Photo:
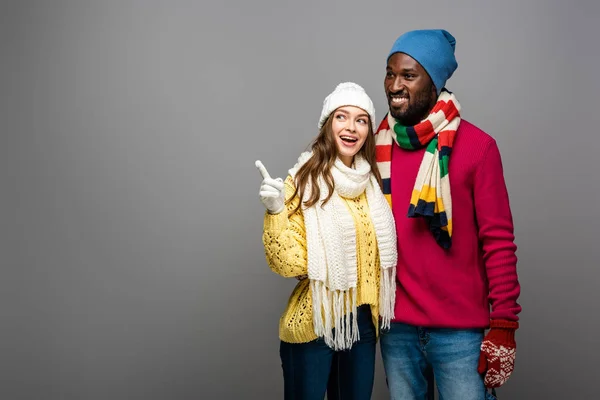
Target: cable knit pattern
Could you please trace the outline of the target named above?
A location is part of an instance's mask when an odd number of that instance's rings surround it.
[[[356,217],[357,231],[357,239],[365,250],[356,252],[357,256],[357,264],[360,266],[357,271],[358,280],[366,287],[378,287],[380,280],[380,270],[379,265],[376,261],[379,257],[377,240],[373,228],[373,224],[371,221],[373,215],[370,216],[368,204],[365,203],[364,196],[360,196],[353,199],[344,199],[352,213]],[[358,294],[360,299],[369,304],[378,304],[377,291],[361,291],[359,286]]]
[[[394,271],[397,260],[397,251],[395,246],[385,245],[391,236],[395,243],[395,227],[390,207],[387,203],[371,170],[369,163],[361,155],[355,155],[352,169],[348,167],[338,158],[330,170],[335,184],[334,192],[328,202],[323,202],[329,193],[323,176],[306,186],[303,201],[310,199],[312,188],[316,185],[320,190],[320,199],[316,205],[309,207],[301,206],[305,218],[308,259],[308,272],[313,300],[313,320],[315,332],[319,337],[323,337],[327,345],[337,350],[350,348],[354,342],[359,341],[357,319],[344,318],[347,309],[356,312],[356,291],[357,275],[356,250],[356,235],[353,217],[343,203],[342,198],[354,198],[364,192],[373,214],[378,216],[373,222],[377,240],[381,239],[384,246],[379,248],[380,258],[380,266],[384,271],[385,282],[381,288],[385,302],[380,313],[383,319],[383,326],[388,327],[393,316],[393,301],[395,289]],[[311,151],[300,155],[298,162],[288,173],[294,178],[299,168],[312,157]]]
[[[287,211],[276,215],[265,213],[263,239],[267,262],[273,271],[284,277],[293,277],[308,274],[308,260],[304,212],[299,211],[288,216],[296,207],[299,201],[297,197],[287,203]],[[378,245],[372,220],[373,216],[368,203],[366,192],[352,199],[342,198],[342,203],[351,216],[354,226],[356,246],[353,250],[357,264],[356,283],[356,305],[370,304],[374,323],[378,327],[381,272]],[[279,336],[282,341],[293,343],[303,343],[311,341],[318,337],[314,330],[313,315],[313,295],[310,288],[310,281],[306,279],[298,283],[289,299],[288,304],[280,320],[279,329]],[[290,199],[295,190],[293,179],[289,175],[285,182],[286,201]],[[344,307],[345,314],[351,309]]]

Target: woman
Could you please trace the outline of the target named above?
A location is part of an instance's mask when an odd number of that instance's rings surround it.
[[[286,399],[323,399],[327,391],[328,399],[370,399],[373,385],[377,335],[380,316],[384,327],[388,327],[393,313],[395,289],[395,269],[397,260],[395,227],[390,208],[381,190],[381,179],[375,163],[375,144],[373,135],[375,116],[373,103],[362,87],[354,83],[340,83],[325,100],[318,126],[320,131],[312,145],[312,151],[303,153],[285,181],[271,178],[260,161],[255,162],[263,177],[259,195],[267,210],[264,220],[263,242],[268,263],[273,271],[285,277],[295,277],[300,280],[290,298],[279,325],[280,347]]]

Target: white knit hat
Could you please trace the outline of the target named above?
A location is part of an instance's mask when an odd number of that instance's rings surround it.
[[[337,85],[336,89],[325,98],[321,115],[318,123],[318,127],[320,130],[330,114],[338,108],[344,106],[355,106],[361,108],[369,114],[374,133],[376,129],[375,109],[372,101],[361,86],[352,82],[345,82]]]

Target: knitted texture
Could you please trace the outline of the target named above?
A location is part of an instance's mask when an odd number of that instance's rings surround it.
[[[490,324],[490,330],[482,342],[478,370],[480,374],[485,373],[484,384],[489,388],[501,387],[509,378],[514,369],[514,365],[516,354],[515,330],[518,329],[518,322],[501,320],[492,320]]]
[[[338,158],[330,170],[335,184],[334,192],[329,201],[324,203],[328,191],[323,178],[319,177],[317,181],[306,186],[303,200],[310,198],[313,186],[317,185],[320,189],[320,199],[318,203],[310,207],[301,206],[305,218],[308,258],[308,277],[310,281],[313,300],[313,319],[316,334],[324,339],[327,345],[337,350],[350,348],[359,338],[356,318],[350,319],[344,317],[347,310],[356,313],[357,258],[356,253],[356,228],[352,216],[343,202],[342,198],[354,198],[365,192],[367,197],[379,250],[380,266],[383,271],[381,292],[383,301],[380,312],[383,320],[382,325],[388,328],[393,315],[395,288],[395,268],[397,261],[395,229],[392,213],[366,160],[358,154],[354,159],[354,168],[347,167]],[[300,155],[298,162],[289,172],[293,179],[298,169],[313,156],[310,151]],[[332,330],[335,323],[337,330]]]
[[[435,86],[438,95],[440,94],[445,85],[447,80],[451,77],[458,66],[455,56],[456,39],[446,30],[417,30],[406,32],[396,39],[389,53],[388,60],[395,53],[400,52],[408,55],[417,61],[426,71],[432,80]]]
[[[285,193],[287,201],[287,211],[274,215],[266,213],[264,219],[263,241],[267,263],[274,272],[284,277],[293,277],[308,274],[308,261],[305,219],[301,211],[290,214],[297,206],[300,201],[299,197],[291,198],[295,190],[293,179],[289,175],[285,182]],[[356,252],[357,269],[356,302],[357,306],[367,304],[371,306],[373,321],[377,328],[379,317],[379,299],[381,272],[378,247],[366,194],[366,192],[352,199],[343,198],[344,205],[352,216],[356,231]],[[279,324],[279,336],[282,341],[290,343],[305,343],[317,339],[318,335],[315,332],[313,318],[313,301],[309,278],[299,282],[290,297]]]
[[[321,128],[331,113],[341,106],[354,106],[360,108],[368,113],[370,118],[373,130],[376,130],[376,120],[375,109],[372,101],[361,86],[352,82],[345,82],[337,85],[336,89],[324,99],[322,110],[318,123],[318,129],[322,129]]]
[[[376,159],[383,181],[383,190],[391,206],[391,174],[390,170],[393,141],[402,148],[408,150],[417,150],[426,146],[426,150],[417,175],[409,206],[408,217],[422,217],[427,220],[429,227],[437,242],[441,247],[447,249],[451,247],[452,227],[452,201],[448,166],[456,132],[460,124],[460,105],[453,94],[447,91],[442,91],[436,104],[427,118],[415,126],[409,127],[402,126],[389,114],[382,122],[376,134]]]
[[[517,320],[521,307],[517,302],[520,292],[518,277],[515,238],[508,194],[503,173],[501,156],[496,142],[490,135],[463,119],[457,133],[449,167],[452,188],[453,210],[453,244],[449,251],[439,246],[433,237],[425,221],[420,218],[406,218],[406,208],[409,203],[417,174],[426,150],[405,150],[394,144],[391,164],[393,211],[396,223],[398,250],[397,287],[395,321],[416,326],[457,328],[488,328],[491,319]]]

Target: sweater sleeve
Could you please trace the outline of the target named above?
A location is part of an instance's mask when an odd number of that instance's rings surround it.
[[[520,292],[520,287],[516,268],[517,260],[514,239],[514,230],[507,189],[505,183],[501,158],[496,142],[492,140],[485,151],[483,160],[475,175],[474,188],[474,195],[475,211],[478,224],[479,239],[482,246],[484,263],[486,268],[489,287],[489,301],[491,305],[491,319],[501,319],[517,321],[521,307],[517,302]]]
[[[288,176],[285,183],[286,210],[278,214],[273,214],[265,213],[264,222],[263,234],[262,238],[267,262],[272,271],[284,277],[293,277],[307,274],[307,247],[304,220],[302,212],[299,210],[291,215],[289,215],[296,207],[300,200],[297,196],[288,203],[287,202],[294,193],[295,187],[292,177]]]

